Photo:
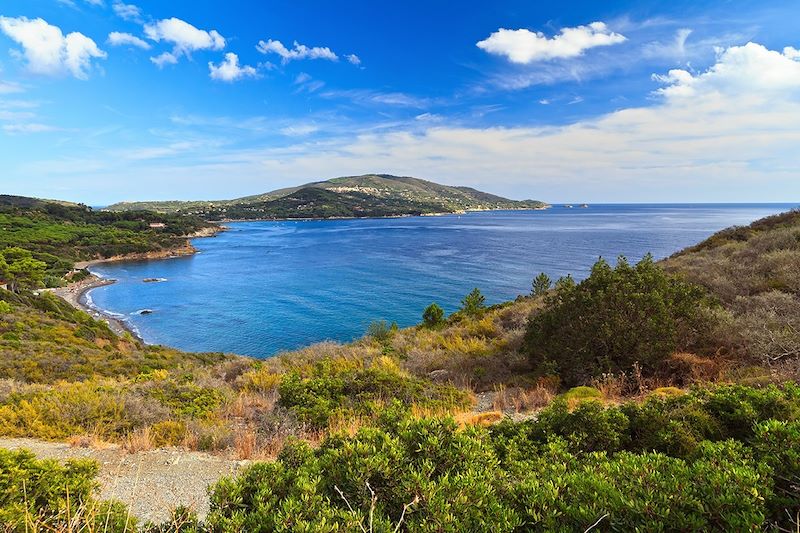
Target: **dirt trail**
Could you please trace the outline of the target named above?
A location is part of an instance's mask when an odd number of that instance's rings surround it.
[[[203,453],[174,449],[160,449],[133,453],[129,453],[117,446],[101,449],[73,447],[67,444],[19,438],[0,438],[0,448],[11,449],[28,449],[40,458],[51,458],[62,460],[77,458],[88,458],[96,460],[100,466],[98,480],[100,484],[99,498],[114,499],[127,503],[132,513],[142,521],[162,522],[168,519],[170,510],[179,505],[184,505],[193,508],[203,520],[210,509],[207,487],[222,477],[233,475],[249,463]]]

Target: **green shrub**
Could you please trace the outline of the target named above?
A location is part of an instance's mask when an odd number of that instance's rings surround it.
[[[652,374],[663,360],[680,348],[689,348],[693,339],[708,328],[710,304],[702,289],[666,274],[649,255],[633,267],[621,257],[615,269],[602,259],[595,264],[589,277],[578,285],[563,283],[549,296],[546,309],[531,316],[528,326],[523,349],[535,367],[544,372],[555,366],[564,383],[569,386],[580,385],[601,374],[628,371],[638,362],[645,374]]]
[[[290,371],[283,376],[279,388],[279,405],[291,409],[300,420],[317,427],[324,427],[336,415],[357,415],[372,416],[380,412],[385,405],[393,401],[399,401],[408,409],[414,406],[433,409],[446,410],[465,405],[469,402],[465,392],[450,385],[433,383],[429,381],[408,375],[391,365],[374,365],[369,368],[362,368],[331,359],[325,359],[316,363],[306,376],[298,371]]]
[[[485,299],[480,290],[476,287],[468,294],[464,298],[461,303],[461,307],[460,312],[467,316],[474,316],[479,314],[486,308]]]
[[[127,517],[127,511],[123,504],[111,502],[96,502],[91,495],[96,487],[95,477],[99,468],[95,462],[88,460],[71,460],[62,465],[56,460],[37,460],[29,451],[8,451],[0,448],[0,523],[4,531],[13,532],[44,531],[93,530],[102,523],[104,531],[114,532],[123,531]],[[128,521],[128,530],[135,529],[135,520]]]
[[[552,284],[551,280],[546,273],[542,272],[533,279],[532,286],[531,295],[535,297],[543,295],[551,288]]]
[[[540,445],[517,440],[521,452],[499,457],[497,443],[523,425],[510,423],[504,427],[505,436],[477,428],[459,430],[452,420],[412,420],[393,418],[377,428],[362,428],[355,436],[333,435],[315,450],[304,444],[290,444],[274,463],[255,464],[235,479],[224,479],[212,489],[211,513],[206,525],[214,531],[242,530],[253,531],[317,530],[322,523],[328,531],[355,530],[394,531],[402,519],[402,531],[582,531],[598,521],[599,530],[644,531],[754,530],[765,525],[765,501],[771,497],[769,468],[759,466],[741,442],[704,443],[692,459],[679,459],[657,453],[597,452],[575,455],[566,442],[557,438]]]
[[[368,326],[367,335],[379,342],[384,343],[391,339],[394,333],[398,330],[398,326],[394,322],[390,324],[384,320],[379,321],[374,321]]]
[[[443,309],[435,303],[431,303],[424,311],[422,316],[424,325],[429,328],[436,328],[441,326],[445,323],[444,316],[445,314]]]

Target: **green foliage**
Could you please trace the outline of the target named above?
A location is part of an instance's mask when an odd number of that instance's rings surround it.
[[[111,532],[124,532],[126,523],[128,532],[136,528],[135,519],[128,519],[125,506],[116,502],[97,502],[93,500],[92,493],[96,486],[95,478],[98,468],[95,462],[87,460],[72,460],[62,464],[54,460],[38,460],[28,451],[9,451],[0,449],[0,524],[8,533],[35,531],[58,531],[99,530]]]
[[[373,416],[380,413],[382,406],[393,401],[400,401],[408,410],[415,405],[424,408],[446,410],[465,405],[468,400],[465,392],[452,386],[439,384],[408,375],[392,364],[374,364],[368,368],[349,362],[327,358],[316,363],[305,374],[299,371],[291,371],[284,375],[279,386],[279,405],[293,410],[300,420],[317,427],[325,427],[335,416]]]
[[[110,206],[109,210],[120,211],[145,210],[166,213],[189,213],[198,215],[208,220],[235,219],[366,217],[378,217],[453,212],[472,209],[534,209],[546,207],[543,202],[531,200],[516,201],[481,192],[470,188],[446,186],[415,178],[373,174],[369,175],[342,177],[253,196],[224,201],[156,202],[121,203]]]
[[[70,270],[74,261],[128,254],[166,250],[185,245],[187,235],[209,225],[192,216],[164,215],[142,211],[133,211],[124,213],[96,212],[85,206],[60,204],[16,197],[0,196],[0,246],[9,268],[14,268],[8,257],[9,249],[23,249],[32,253],[35,262],[25,258],[17,268],[24,279],[38,278],[33,281],[42,281],[42,262],[48,275],[60,277]],[[151,228],[150,223],[164,223],[164,228]],[[0,278],[4,277],[2,261],[0,263]]]
[[[511,435],[525,425],[508,423],[494,432],[473,428],[460,431],[452,421],[436,419],[411,420],[388,412],[378,427],[361,429],[354,437],[331,435],[315,450],[303,443],[287,446],[275,462],[254,465],[237,478],[220,481],[212,490],[212,508],[206,527],[216,531],[239,530],[256,531],[323,530],[426,531],[583,531],[599,520],[601,530],[642,531],[753,530],[765,526],[773,482],[769,468],[760,466],[747,447],[737,441],[704,442],[691,458],[678,458],[652,452],[607,451],[602,447],[620,448],[619,441],[595,442],[598,451],[579,451],[553,435],[541,444]],[[604,416],[595,403],[591,410],[576,416],[585,421]],[[607,431],[601,423],[593,422],[595,430]]]
[[[16,291],[33,289],[41,287],[43,284],[47,264],[34,258],[31,252],[19,247],[15,246],[0,250],[0,279],[7,281],[11,290]]]
[[[437,328],[444,324],[445,320],[445,314],[443,309],[436,303],[431,303],[424,311],[422,316],[424,325],[429,328]]]
[[[390,324],[384,320],[371,322],[367,329],[366,335],[381,343],[387,342],[398,329],[397,323],[393,322]]]
[[[663,360],[678,349],[690,346],[692,339],[707,328],[710,304],[702,289],[666,274],[648,255],[634,267],[621,258],[614,269],[602,259],[595,264],[589,277],[578,285],[562,282],[548,300],[546,309],[532,316],[527,327],[524,350],[535,367],[549,369],[554,365],[565,385],[578,385],[602,374],[630,370],[637,361],[645,373],[652,374]]]
[[[531,293],[534,297],[543,295],[551,288],[552,284],[551,280],[546,273],[543,272],[538,275],[534,279],[532,283],[532,289]]]
[[[474,288],[469,294],[465,296],[461,303],[461,313],[467,316],[475,316],[481,313],[486,307],[485,302],[485,298],[478,288]]]

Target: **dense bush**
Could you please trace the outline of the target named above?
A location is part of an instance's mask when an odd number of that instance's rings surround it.
[[[54,460],[37,460],[31,453],[24,451],[17,452],[0,449],[0,529],[10,533],[36,531],[105,531],[110,533],[136,530],[136,520],[128,516],[126,508],[119,502],[95,502],[92,493],[96,486],[97,463],[87,460],[72,460],[62,464]]]
[[[442,326],[445,320],[445,314],[443,309],[436,303],[431,303],[424,311],[422,316],[424,326],[431,328],[436,328]]]
[[[284,449],[277,462],[253,466],[236,480],[223,480],[214,489],[208,527],[214,531],[287,531],[315,529],[324,524],[324,531],[353,530],[404,531],[583,531],[598,521],[600,530],[757,530],[777,519],[789,525],[783,509],[795,509],[800,503],[800,494],[796,493],[798,437],[796,423],[772,420],[754,425],[747,440],[704,440],[689,453],[677,456],[640,447],[633,439],[640,429],[621,409],[604,409],[596,402],[586,402],[570,413],[561,403],[546,411],[538,421],[520,424],[508,422],[489,430],[471,427],[460,431],[452,421],[439,419],[410,420],[391,408],[385,411],[378,428],[362,429],[354,437],[330,436],[315,450],[300,442]],[[689,395],[723,419],[725,408],[715,411],[715,403],[738,391],[724,390]],[[779,400],[795,404],[796,387],[781,391],[766,391],[753,402]]]
[[[532,314],[527,330],[524,348],[534,366],[544,372],[557,372],[567,386],[579,385],[600,374],[631,370],[634,363],[639,363],[644,371],[652,373],[664,359],[679,349],[691,347],[692,340],[708,328],[710,304],[702,289],[667,274],[648,256],[633,267],[621,257],[614,269],[602,259],[595,264],[589,277],[579,284],[561,283],[548,299],[546,310]]]
[[[325,427],[334,416],[372,416],[380,412],[382,405],[398,399],[409,409],[414,406],[441,411],[464,406],[469,402],[465,392],[450,385],[435,384],[429,381],[411,376],[399,369],[391,359],[383,357],[365,369],[359,361],[326,358],[316,363],[304,372],[295,370],[284,374],[279,387],[279,405],[293,410],[300,420],[317,427]]]

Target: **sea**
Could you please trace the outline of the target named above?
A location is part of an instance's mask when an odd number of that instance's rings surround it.
[[[163,260],[100,264],[90,270],[117,283],[91,290],[87,303],[122,319],[148,343],[166,345],[189,351],[234,353],[264,358],[326,340],[345,342],[362,336],[372,321],[385,320],[403,327],[419,323],[423,309],[434,301],[449,313],[457,310],[464,295],[477,286],[490,304],[507,301],[530,291],[532,278],[544,271],[554,280],[569,273],[578,280],[586,277],[593,263],[601,257],[614,262],[619,255],[636,262],[649,252],[660,259],[732,225],[745,225],[757,219],[794,208],[799,204],[637,204],[623,205],[556,206],[542,211],[494,211],[442,216],[343,220],[235,222],[226,224],[229,230],[211,238],[194,239],[197,255]]]

